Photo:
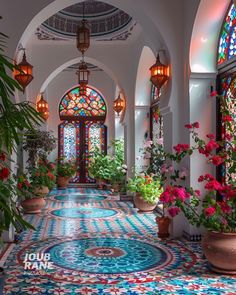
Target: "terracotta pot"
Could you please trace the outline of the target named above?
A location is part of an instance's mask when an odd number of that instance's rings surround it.
[[[113,192],[119,192],[121,189],[121,184],[119,183],[115,183],[112,185],[112,189],[115,191]]]
[[[139,209],[139,211],[144,212],[150,212],[152,211],[156,208],[156,204],[153,204],[155,205],[149,203],[143,199],[141,194],[140,193],[136,193],[136,194],[133,199],[134,201],[135,207]]]
[[[208,231],[205,235],[202,241],[202,246],[203,252],[208,260],[212,267],[212,270],[218,273],[229,274],[236,274],[236,233],[224,233]]]
[[[164,239],[169,237],[170,235],[169,231],[169,227],[171,220],[168,216],[164,216],[160,217],[156,217],[156,221],[158,226],[158,237],[162,239],[164,238]]]
[[[57,179],[57,184],[59,188],[67,188],[69,181],[70,177],[68,177],[58,176]]]
[[[36,195],[42,195],[42,197],[45,197],[49,192],[49,188],[46,186],[41,187],[43,188],[35,188],[34,192],[35,192]]]
[[[21,206],[22,206],[26,214],[27,213],[40,213],[42,208],[44,207],[46,203],[43,197],[39,198],[37,198],[27,199],[21,202]]]
[[[102,190],[103,190],[104,186],[104,181],[100,179],[97,179],[97,185],[98,185],[97,189]]]

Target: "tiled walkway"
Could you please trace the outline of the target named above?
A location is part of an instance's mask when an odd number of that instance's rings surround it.
[[[176,241],[161,242],[157,237],[155,218],[154,214],[139,214],[130,202],[119,202],[116,197],[110,196],[108,192],[91,189],[78,189],[73,188],[65,190],[54,190],[48,198],[45,210],[40,215],[27,215],[27,220],[35,226],[36,230],[22,233],[20,242],[14,247],[7,259],[5,266],[6,275],[4,294],[52,294],[56,295],[69,294],[86,294],[90,295],[103,294],[114,295],[153,294],[224,294],[231,295],[236,294],[236,277],[222,276],[211,273],[202,257],[201,250],[199,244]],[[50,253],[50,260],[53,264],[52,269],[34,271],[24,269],[24,260],[27,253],[38,253],[39,257],[43,253]]]

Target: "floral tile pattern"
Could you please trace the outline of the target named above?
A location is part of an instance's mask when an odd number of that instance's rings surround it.
[[[46,206],[43,212],[37,215],[26,215],[26,219],[34,225],[36,230],[22,233],[19,241],[10,253],[5,263],[5,279],[4,294],[17,294],[21,295],[32,294],[85,294],[89,295],[104,294],[112,295],[155,294],[190,294],[203,295],[210,294],[215,295],[222,294],[231,295],[236,294],[236,276],[223,276],[212,273],[202,255],[200,244],[183,241],[170,240],[164,242],[157,238],[155,218],[155,214],[139,214],[130,202],[120,202],[106,191],[98,191],[94,189],[82,189],[70,188],[66,190],[53,190],[48,198]],[[27,253],[49,253],[53,268],[44,270],[29,270],[24,268],[24,260]],[[74,212],[84,213],[78,218],[58,218],[49,213],[55,210],[63,210],[73,208]],[[88,210],[96,212],[98,208],[108,209],[122,213],[111,216],[99,216],[99,218],[87,218]],[[66,201],[56,200],[54,196],[66,196]],[[95,200],[91,196],[105,196],[107,199]],[[79,198],[73,201],[74,195],[83,197],[80,203]],[[106,211],[99,211],[99,214],[105,214]],[[87,201],[83,200],[87,195]]]

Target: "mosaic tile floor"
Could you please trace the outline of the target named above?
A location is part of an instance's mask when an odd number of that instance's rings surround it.
[[[42,213],[37,215],[25,215],[26,219],[35,226],[36,231],[28,231],[21,234],[19,243],[15,245],[8,256],[4,266],[6,275],[4,294],[52,294],[56,295],[69,294],[85,294],[89,295],[104,294],[112,295],[159,294],[203,294],[219,294],[236,295],[236,276],[221,276],[210,272],[206,262],[203,258],[199,244],[173,240],[162,242],[157,238],[154,214],[139,214],[130,202],[119,202],[118,198],[110,195],[108,191],[98,191],[94,189],[81,189],[71,188],[66,190],[53,190],[48,197],[46,206]],[[38,259],[36,265],[47,262],[46,257],[50,257],[49,262],[53,266],[36,270],[33,263]],[[27,269],[27,261],[31,265],[31,269]]]

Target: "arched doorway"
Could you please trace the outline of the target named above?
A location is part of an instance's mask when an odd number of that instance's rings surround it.
[[[77,175],[70,181],[76,183],[92,183],[95,181],[88,176],[89,153],[96,147],[99,147],[105,154],[107,150],[107,129],[104,124],[106,117],[107,110],[105,101],[102,95],[96,90],[90,86],[87,87],[87,92],[86,96],[80,96],[79,91],[79,85],[66,93],[62,98],[59,105],[59,115],[62,122],[59,126],[59,152],[58,150],[59,157],[64,157],[69,160],[74,159],[76,162],[78,168]]]

